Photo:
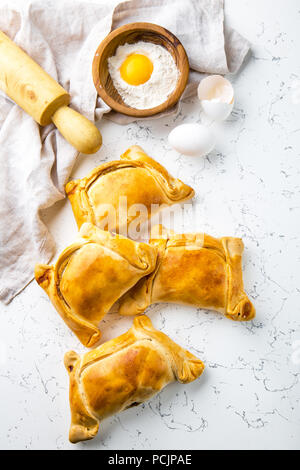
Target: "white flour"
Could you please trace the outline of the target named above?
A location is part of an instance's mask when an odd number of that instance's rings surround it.
[[[149,109],[162,104],[175,89],[179,76],[179,72],[172,56],[164,47],[148,42],[141,41],[134,44],[126,44],[117,48],[115,55],[108,59],[108,68],[115,87],[124,101],[124,103],[133,108],[140,109]],[[149,80],[143,84],[135,86],[125,82],[121,77],[119,69],[126,58],[132,53],[142,54],[148,57],[151,61],[153,65],[153,71]]]

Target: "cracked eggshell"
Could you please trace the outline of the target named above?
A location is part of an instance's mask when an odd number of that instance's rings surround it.
[[[234,102],[234,91],[230,81],[219,75],[212,75],[203,79],[198,86],[198,96],[205,114],[210,118],[216,121],[221,121],[226,119],[230,114],[233,108]]]
[[[211,129],[207,127],[200,124],[192,123],[183,124],[176,127],[171,131],[168,137],[169,144],[178,152],[185,155],[192,156],[203,156],[209,153],[214,148],[215,144],[215,138],[214,134]]]

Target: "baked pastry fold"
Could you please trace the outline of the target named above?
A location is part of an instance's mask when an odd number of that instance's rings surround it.
[[[124,334],[103,344],[97,348],[88,352],[81,357],[73,351],[66,353],[64,360],[65,366],[69,373],[70,383],[70,392],[71,424],[69,436],[70,441],[74,443],[85,440],[91,439],[97,434],[100,422],[105,418],[128,408],[142,403],[150,398],[171,382],[189,383],[199,377],[204,369],[204,364],[196,357],[172,341],[169,337],[155,329],[147,316],[139,316],[134,319],[132,327]]]
[[[215,310],[220,312],[232,320],[243,321],[251,320],[255,315],[255,309],[244,290],[242,272],[242,255],[244,247],[241,239],[232,237],[214,238],[205,234],[175,234],[166,230],[161,226],[154,226],[151,233],[150,245],[158,247],[158,255],[156,268],[152,273],[142,279],[128,292],[121,298],[119,313],[123,315],[132,315],[141,314],[151,303],[168,302],[191,305],[201,308]]]
[[[78,240],[63,251],[54,266],[37,264],[35,270],[35,278],[39,285],[45,290],[56,309],[70,329],[75,333],[84,346],[92,347],[100,338],[101,334],[98,324],[116,301],[142,277],[152,272],[156,265],[157,249],[147,244],[135,242],[124,237],[101,230],[90,223],[86,223],[81,226]]]
[[[71,181],[66,185],[65,189],[72,206],[73,212],[79,228],[84,222],[91,222],[102,229],[127,235],[127,229],[130,223],[138,219],[139,224],[144,222],[158,211],[161,206],[167,206],[187,200],[194,196],[194,190],[179,180],[172,177],[163,166],[150,157],[138,146],[132,146],[121,156],[119,161],[108,162],[97,167],[84,178]]]

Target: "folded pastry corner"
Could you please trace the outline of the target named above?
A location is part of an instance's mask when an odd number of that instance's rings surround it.
[[[232,320],[241,321],[247,321],[255,318],[255,309],[244,290],[242,271],[242,255],[244,247],[242,239],[230,237],[215,238],[205,234],[177,234],[168,231],[160,226],[154,226],[151,233],[150,245],[158,247],[158,254],[156,266],[152,273],[142,279],[129,291],[121,298],[119,313],[123,315],[135,315],[143,313],[147,307],[153,303],[162,302],[167,302],[191,305],[201,308],[219,311]]]
[[[81,357],[71,350],[66,354],[64,360],[65,366],[69,374],[70,384],[69,395],[71,414],[71,422],[69,438],[72,443],[91,439],[97,434],[100,422],[107,417],[144,402],[160,391],[168,384],[177,380],[182,383],[188,383],[198,378],[204,370],[204,365],[202,361],[178,345],[167,336],[154,328],[149,318],[145,316],[139,316],[134,319],[132,327],[124,334],[103,344],[97,348],[88,352]]]
[[[78,240],[63,251],[54,266],[38,264],[35,268],[35,278],[39,285],[45,290],[54,306],[65,322],[85,346],[90,347],[96,344],[102,335],[97,325],[116,301],[142,277],[152,272],[156,265],[157,249],[147,244],[136,242],[121,236],[104,231],[89,223],[85,223],[81,227]]]
[[[71,204],[76,221],[79,228],[85,222],[90,222],[103,229],[108,229],[113,232],[118,232],[139,217],[140,222],[145,221],[157,212],[161,206],[182,202],[194,196],[194,190],[178,179],[172,177],[165,168],[144,152],[141,147],[136,145],[130,147],[125,153],[121,155],[120,160],[105,163],[99,166],[89,173],[86,177],[67,183],[65,189]],[[123,212],[120,206],[126,200],[127,211]],[[138,215],[137,205],[143,207],[144,211]]]
[[[87,409],[84,403],[83,398],[81,395],[80,386],[80,376],[78,375],[81,359],[77,353],[73,351],[68,351],[64,357],[64,364],[70,376],[70,383],[69,396],[72,413],[71,419],[72,419],[69,435],[70,442],[75,443],[81,441],[92,439],[97,434],[99,427],[98,421],[93,417]]]

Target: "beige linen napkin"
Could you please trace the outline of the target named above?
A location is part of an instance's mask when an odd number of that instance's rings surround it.
[[[249,43],[235,31],[224,28],[223,0],[134,0],[121,3],[117,0],[110,0],[91,3],[78,1],[42,0],[9,0],[0,4],[0,28],[70,92],[72,98],[71,106],[92,120],[99,119],[106,113],[110,119],[124,124],[129,121],[127,117],[111,112],[109,108],[96,94],[91,75],[91,64],[97,46],[110,30],[128,22],[145,21],[157,23],[172,31],[183,42],[189,57],[191,68],[195,71],[191,75],[192,79],[186,91],[186,95],[194,92],[198,72],[226,74],[237,71],[249,49]],[[40,217],[40,211],[51,206],[57,201],[65,197],[64,188],[78,154],[62,137],[52,124],[42,129],[22,110],[5,96],[0,93],[0,281],[0,299],[7,303],[32,280],[35,262],[48,262],[54,254],[55,246],[49,232]]]

